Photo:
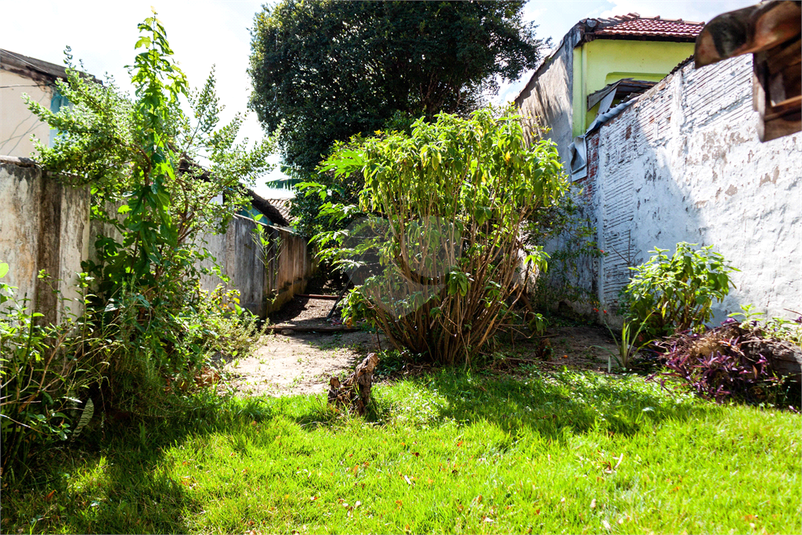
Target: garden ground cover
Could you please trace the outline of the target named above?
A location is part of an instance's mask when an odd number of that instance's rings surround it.
[[[139,423],[105,438],[102,451],[90,452],[75,448],[50,451],[36,461],[40,471],[25,485],[4,487],[2,532],[121,533],[280,533],[438,532],[697,533],[790,533],[801,531],[800,416],[767,408],[717,405],[677,393],[670,393],[636,375],[615,376],[589,371],[542,371],[533,366],[522,366],[512,375],[443,369],[375,387],[375,407],[365,421],[328,410],[322,394],[277,398],[220,399],[210,392],[187,400],[185,412],[173,418]]]

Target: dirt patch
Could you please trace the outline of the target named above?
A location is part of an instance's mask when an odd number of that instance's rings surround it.
[[[260,341],[260,346],[251,357],[234,361],[225,367],[230,376],[223,387],[239,395],[268,395],[275,396],[325,393],[328,388],[328,381],[331,375],[344,375],[351,372],[358,362],[368,353],[377,349],[375,334],[364,332],[350,332],[339,334],[325,334],[307,333],[288,336],[277,334],[263,337]]]
[[[262,337],[253,356],[231,362],[225,367],[228,378],[220,388],[242,395],[268,395],[275,396],[325,393],[328,388],[328,381],[331,375],[347,375],[369,352],[379,350],[376,334],[362,331],[326,333],[295,333],[288,331],[284,334],[278,333]],[[337,326],[341,323],[338,314],[334,314],[331,319],[326,319],[334,305],[334,300],[297,296],[279,311],[270,315],[271,324],[312,328]],[[382,346],[387,347],[385,341]]]
[[[220,389],[242,395],[268,395],[275,396],[325,393],[328,389],[328,381],[331,375],[343,376],[351,372],[358,362],[370,352],[390,347],[385,338],[369,332],[305,333],[286,332],[263,336],[253,356],[231,362],[226,366],[227,378]],[[550,327],[544,337],[525,339],[501,335],[499,343],[489,351],[488,366],[499,370],[530,366],[545,370],[568,368],[607,371],[608,354],[616,352],[616,347],[608,331],[603,327],[588,325],[571,325]],[[270,316],[273,323],[311,327],[338,325],[339,319],[335,314],[332,322],[326,319],[334,304],[333,300],[297,297],[278,312]],[[399,371],[400,376],[406,375],[404,371]]]
[[[606,371],[608,358],[611,353],[617,354],[617,347],[610,334],[605,327],[593,325],[576,325],[555,327],[548,330],[549,342],[552,349],[551,358],[545,363],[558,367],[567,366],[572,368],[589,369],[600,371]]]
[[[320,299],[297,296],[278,311],[269,315],[269,320],[272,325],[287,325],[313,327],[316,326],[327,326],[336,325],[340,323],[339,313],[335,313],[329,320],[327,317],[334,306],[336,301],[327,299]]]
[[[500,334],[495,345],[484,352],[485,357],[490,357],[489,368],[501,371],[506,370],[513,371],[517,368],[532,367],[546,371],[558,370],[564,367],[571,369],[590,370],[606,372],[610,353],[617,354],[617,348],[608,331],[603,327],[592,325],[575,324],[549,327],[543,336],[534,336],[530,338]],[[612,365],[614,372],[616,365],[613,359]]]

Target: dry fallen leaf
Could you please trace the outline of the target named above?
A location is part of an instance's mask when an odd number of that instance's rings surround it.
[[[591,509],[595,509],[596,505],[596,498],[592,499],[590,506]]]
[[[612,528],[607,520],[602,520],[602,524],[603,526],[606,530],[610,530]]]

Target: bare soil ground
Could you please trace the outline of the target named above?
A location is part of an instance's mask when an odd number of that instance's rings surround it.
[[[251,357],[234,360],[226,365],[227,376],[220,388],[245,396],[265,394],[275,396],[325,393],[328,389],[328,381],[331,375],[343,376],[352,371],[356,364],[370,352],[389,347],[385,338],[370,332],[298,333],[285,330],[279,333],[263,336]],[[501,370],[512,370],[523,365],[530,365],[545,370],[559,369],[563,367],[606,371],[609,352],[617,349],[606,328],[590,325],[564,325],[550,328],[544,337],[527,339],[502,335],[495,347],[488,350],[493,356],[491,367]],[[297,297],[270,318],[272,324],[309,327],[337,325],[339,320],[336,315],[333,322],[325,320],[335,302],[331,300]],[[414,369],[406,369],[398,375],[414,374]]]
[[[377,335],[366,331],[323,333],[295,333],[288,329],[262,337],[252,356],[230,362],[226,367],[228,377],[222,387],[239,395],[270,395],[274,396],[323,393],[328,390],[328,380],[333,375],[344,375],[350,372],[366,354],[379,349]],[[279,311],[269,317],[271,325],[299,326],[309,328],[339,325],[339,316],[335,315],[330,322],[326,318],[336,301],[297,296]]]

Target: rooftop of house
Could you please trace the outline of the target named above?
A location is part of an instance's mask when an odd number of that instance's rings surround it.
[[[248,188],[248,193],[252,200],[252,205],[255,208],[267,217],[273,224],[286,227],[290,226],[290,222],[286,216],[280,204],[281,200],[272,200],[264,199],[252,190]],[[286,214],[288,217],[288,207],[286,210]]]
[[[13,52],[4,49],[0,49],[0,68],[39,82],[52,82],[58,79],[66,79],[67,75],[65,67],[29,57]]]
[[[585,29],[585,41],[591,38],[622,39],[652,39],[694,42],[706,23],[686,21],[679,19],[663,19],[658,16],[654,17],[642,17],[636,13],[631,13],[626,15],[617,16],[611,19],[587,19],[583,21]]]
[[[533,82],[553,63],[555,57],[564,46],[577,47],[585,43],[598,39],[652,41],[661,41],[693,43],[705,27],[705,22],[686,21],[682,19],[663,19],[659,16],[651,17],[642,17],[637,13],[630,13],[626,15],[620,15],[610,18],[589,18],[578,21],[561,40],[558,46],[543,58],[528,82],[515,99],[516,103],[520,104],[521,100],[531,87]]]
[[[4,70],[25,77],[38,83],[53,84],[57,79],[66,80],[68,77],[66,67],[62,65],[58,65],[10,51],[4,49],[0,49],[0,70]],[[95,81],[101,83],[101,81],[90,74],[84,73],[80,74]]]
[[[296,218],[290,215],[290,211],[292,204],[292,199],[282,198],[278,199],[266,199],[287,221],[291,224],[295,222]]]

